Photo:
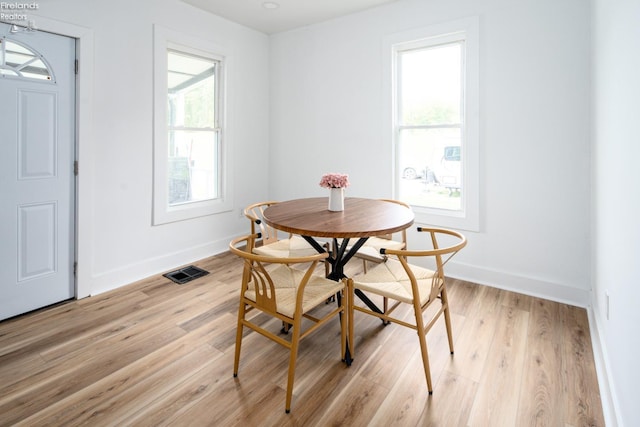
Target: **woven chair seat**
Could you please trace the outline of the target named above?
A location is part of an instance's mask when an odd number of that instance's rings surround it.
[[[368,258],[366,259],[383,261],[386,257],[380,254],[380,249],[384,248],[387,249],[392,249],[396,250],[403,249],[405,245],[403,242],[387,239],[376,237],[369,237],[365,243],[358,251],[358,255],[362,257]]]
[[[301,257],[315,255],[318,253],[305,239],[300,236],[294,235],[289,238],[276,241],[276,242],[254,248],[253,252],[260,255],[282,258],[297,257]]]
[[[364,291],[370,291],[383,296],[399,301],[411,304],[413,300],[413,294],[410,279],[402,265],[398,260],[390,258],[385,262],[377,265],[366,273],[353,278],[355,287]],[[410,264],[411,270],[415,277],[417,282],[421,307],[429,300],[435,272],[432,270]],[[442,280],[438,279],[438,286],[442,286]]]

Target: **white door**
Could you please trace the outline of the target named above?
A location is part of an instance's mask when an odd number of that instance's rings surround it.
[[[71,298],[75,295],[74,271],[75,249],[74,225],[75,185],[74,163],[75,152],[75,39],[39,31],[11,33],[7,24],[0,24],[0,320]]]

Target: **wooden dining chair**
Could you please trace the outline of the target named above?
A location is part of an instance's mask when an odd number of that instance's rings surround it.
[[[367,271],[367,262],[381,263],[388,259],[386,255],[380,253],[380,249],[384,248],[389,249],[402,249],[406,248],[407,240],[406,230],[402,230],[395,235],[389,234],[378,236],[369,237],[362,247],[357,251],[354,257],[362,260],[363,264],[363,269],[366,274]],[[402,201],[390,199],[379,199],[384,201],[399,204],[411,210],[410,205]]]
[[[297,257],[314,255],[318,253],[305,239],[297,235],[287,234],[285,238],[282,233],[266,224],[263,219],[263,214],[264,210],[279,202],[273,201],[264,201],[247,206],[244,210],[244,214],[250,221],[250,234],[260,233],[260,237],[256,243],[254,249],[254,253],[267,256],[280,257]]]
[[[355,354],[354,343],[354,312],[357,311],[378,317],[386,323],[391,322],[417,330],[425,375],[429,394],[433,393],[426,340],[426,334],[443,313],[444,317],[451,355],[454,351],[451,323],[444,270],[444,265],[467,244],[466,238],[458,232],[446,229],[418,227],[417,231],[429,234],[430,245],[424,250],[407,250],[381,249],[381,254],[389,256],[386,262],[379,264],[367,272],[348,279],[349,296],[348,301],[349,348],[352,355]],[[354,294],[358,290],[366,296],[371,293],[393,301],[392,307],[386,307],[380,312],[354,304]],[[408,304],[413,306],[415,321],[406,321],[392,315],[401,304]],[[437,311],[425,322],[425,312],[433,303],[440,303]],[[420,258],[420,266],[408,262],[408,258]]]
[[[275,201],[265,201],[256,203],[248,206],[243,210],[244,214],[250,221],[250,234],[254,234],[259,233],[261,237],[258,240],[253,250],[257,254],[275,257],[301,257],[313,255],[319,253],[303,237],[289,233],[288,232],[287,237],[282,237],[283,233],[265,223],[263,217],[264,210],[279,202]],[[325,277],[329,275],[331,267],[329,261],[324,262]],[[289,325],[283,325],[283,333],[288,330]],[[325,243],[325,250],[329,252],[329,245]]]
[[[347,300],[346,281],[335,281],[313,274],[317,264],[327,258],[328,253],[316,253],[311,256],[290,258],[265,256],[253,253],[253,244],[260,234],[254,234],[235,239],[229,244],[230,251],[245,260],[240,293],[233,377],[238,375],[243,329],[247,327],[289,349],[289,363],[286,395],[285,412],[290,413],[297,355],[300,341],[335,317],[340,316],[341,338],[341,359],[345,360],[346,348],[346,314]],[[267,330],[259,324],[251,322],[257,316],[247,317],[247,313],[255,309],[278,319],[284,323],[292,325],[289,341]],[[337,293],[341,295],[338,306],[325,305],[326,300]],[[304,270],[293,268],[293,264],[306,266]],[[322,310],[313,310],[322,305]]]

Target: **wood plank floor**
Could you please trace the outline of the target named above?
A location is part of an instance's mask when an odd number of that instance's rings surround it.
[[[449,355],[443,319],[427,335],[435,394],[428,396],[415,332],[397,325],[383,326],[379,320],[356,312],[356,353],[351,368],[339,361],[339,325],[323,327],[301,343],[291,413],[284,414],[287,361],[287,350],[255,333],[246,332],[238,379],[232,376],[240,261],[228,253],[195,263],[212,274],[180,286],[159,275],[99,296],[61,304],[0,323],[0,426],[126,426],[130,425],[241,426],[604,426],[586,313],[583,309],[457,280],[448,282],[456,353]],[[259,321],[276,331],[281,325],[265,317]],[[351,263],[350,274],[356,273],[360,263]]]

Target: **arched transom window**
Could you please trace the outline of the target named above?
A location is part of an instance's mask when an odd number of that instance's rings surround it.
[[[51,68],[42,55],[36,52],[32,49],[16,41],[2,37],[0,40],[0,77],[11,77],[50,81],[54,82],[54,77]]]

